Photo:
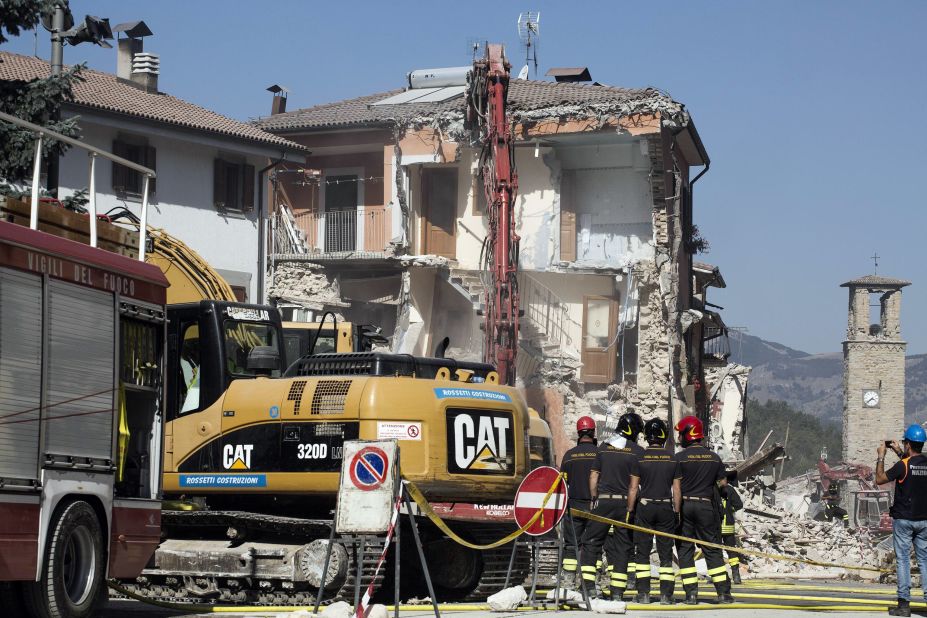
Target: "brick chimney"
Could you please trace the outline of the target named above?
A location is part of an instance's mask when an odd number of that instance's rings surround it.
[[[288,88],[275,84],[267,88],[268,91],[273,93],[271,115],[280,114],[286,112],[286,101],[288,92]]]

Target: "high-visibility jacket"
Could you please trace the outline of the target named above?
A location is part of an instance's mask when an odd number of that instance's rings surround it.
[[[743,509],[743,502],[734,488],[729,485],[721,490],[721,510],[722,514],[721,529],[722,535],[729,535],[735,533],[735,511]]]

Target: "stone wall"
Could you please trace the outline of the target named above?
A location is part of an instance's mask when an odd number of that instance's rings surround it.
[[[905,354],[906,344],[900,341],[874,341],[844,341],[844,372],[843,459],[848,462],[872,465],[875,457],[875,451],[881,440],[896,439],[902,434],[904,421]],[[862,394],[865,389],[880,390],[879,408],[864,408]]]

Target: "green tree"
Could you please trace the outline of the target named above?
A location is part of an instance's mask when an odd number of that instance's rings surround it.
[[[789,430],[788,443],[786,449],[787,458],[783,471],[785,477],[801,474],[816,468],[823,447],[827,448],[828,458],[831,464],[839,460],[842,449],[842,431],[837,423],[824,421],[801,411],[793,409],[785,402],[772,400],[762,403],[748,399],[746,410],[749,444],[752,449],[756,449],[771,430],[769,444],[777,442],[784,444],[787,426]]]
[[[59,119],[59,111],[63,102],[73,100],[73,85],[80,81],[81,64],[64,69],[59,75],[30,80],[0,80],[0,110],[23,119],[49,128],[70,137],[79,137],[78,117]],[[35,150],[35,139],[33,134],[5,122],[0,123],[0,192],[8,194],[14,193],[6,182],[21,182],[31,177]],[[49,14],[59,2],[66,4],[66,0],[0,0],[0,44],[7,42],[9,36],[18,36],[21,32],[36,28],[43,14]],[[43,140],[43,156],[54,153],[61,154],[68,148],[65,144],[49,140]]]

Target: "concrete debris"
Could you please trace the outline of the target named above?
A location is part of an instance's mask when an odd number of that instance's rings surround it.
[[[815,521],[795,514],[783,509],[763,504],[758,497],[751,496],[744,499],[745,509],[737,514],[740,540],[744,548],[766,553],[792,555],[819,562],[880,568],[890,565],[894,556],[878,548],[873,538],[863,530],[855,531],[845,528],[841,522]],[[745,568],[751,578],[771,578],[799,573],[801,577],[827,577],[835,579],[878,579],[879,573],[872,571],[848,571],[840,568],[809,565],[748,556]]]
[[[493,611],[509,611],[517,609],[523,601],[529,597],[523,586],[514,586],[501,591],[488,597],[487,602]]]
[[[277,264],[274,273],[273,282],[268,292],[268,297],[273,302],[285,301],[295,303],[318,311],[328,307],[345,307],[350,306],[341,299],[340,287],[337,277],[327,275],[321,266],[312,263],[300,262],[282,262]]]
[[[379,604],[375,604],[369,608],[366,618],[388,618],[389,614],[385,605]]]
[[[449,261],[446,257],[434,255],[402,255],[395,258],[403,267],[417,266],[420,267],[444,267],[448,266]]]
[[[600,614],[622,614],[626,613],[626,603],[622,601],[616,601],[600,599],[590,599],[590,608],[592,612]]]
[[[565,603],[570,602],[583,602],[582,594],[577,590],[561,588],[560,590],[559,597],[560,601]],[[553,589],[548,591],[545,597],[546,600],[551,601],[555,601],[555,594],[556,590]]]
[[[326,607],[320,614],[321,618],[351,618],[354,612],[351,605],[343,601],[338,601]]]
[[[709,446],[726,462],[741,461],[746,457],[743,449],[744,437],[747,384],[752,368],[734,363],[730,363],[724,366],[705,366],[705,386],[708,392],[708,399],[710,403]]]

